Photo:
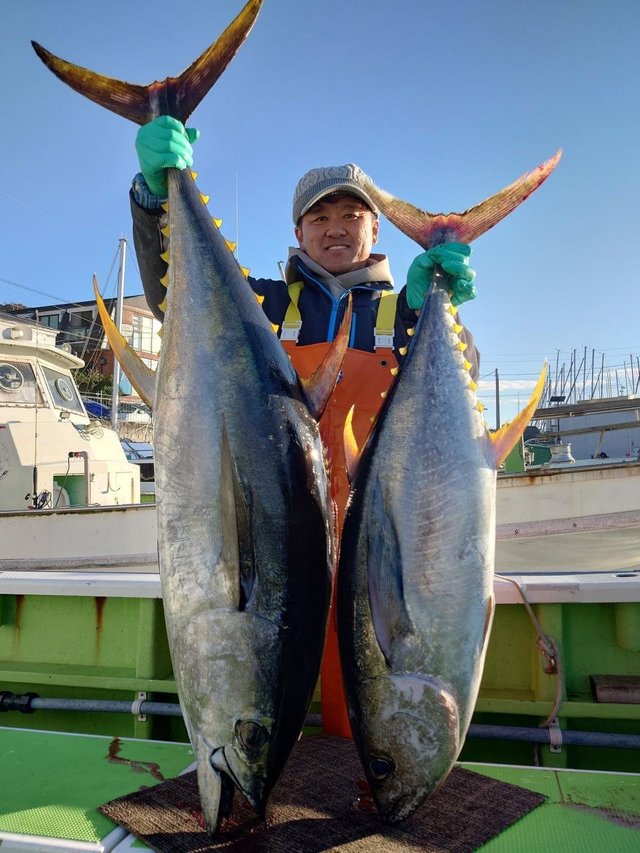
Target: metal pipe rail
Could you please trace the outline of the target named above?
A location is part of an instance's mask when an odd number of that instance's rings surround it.
[[[560,738],[562,745],[590,746],[640,750],[640,735],[603,732],[591,732],[561,729],[554,727],[531,727],[471,724],[468,731],[468,737],[474,739],[492,739],[552,745]],[[24,713],[51,710],[82,712],[123,713],[136,715],[148,715],[182,717],[180,704],[147,701],[138,699],[132,702],[123,701],[43,698],[34,693],[18,694],[3,690],[0,694],[0,712],[18,711]],[[308,714],[304,724],[310,727],[322,727],[321,714]]]

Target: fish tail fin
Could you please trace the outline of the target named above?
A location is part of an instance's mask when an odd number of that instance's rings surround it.
[[[147,86],[133,84],[103,75],[73,64],[54,55],[33,40],[32,46],[41,60],[59,79],[84,96],[121,116],[141,125],[160,115],[171,115],[184,123],[223,72],[249,33],[260,10],[263,0],[250,0],[217,40],[177,77],[170,77],[161,82],[154,82]]]
[[[115,356],[135,389],[143,400],[152,409],[155,401],[156,373],[148,367],[131,347],[117,328],[110,315],[99,291],[96,277],[94,274],[93,281],[94,292],[99,313],[107,339]]]
[[[337,334],[332,344],[321,363],[311,376],[307,378],[300,377],[300,382],[304,390],[309,410],[316,419],[320,418],[326,406],[338,379],[345,353],[348,347],[353,308],[351,294],[349,294],[346,311]]]
[[[457,241],[469,243],[491,228],[529,197],[546,179],[556,167],[563,152],[559,149],[552,157],[533,170],[523,175],[507,187],[478,204],[461,213],[429,213],[379,188],[370,180],[367,187],[368,192],[374,202],[389,221],[425,249],[447,242]]]
[[[545,363],[529,401],[525,408],[511,421],[505,424],[498,431],[488,434],[491,445],[491,452],[496,468],[502,463],[523,433],[538,405],[543,392],[546,380],[548,365]]]

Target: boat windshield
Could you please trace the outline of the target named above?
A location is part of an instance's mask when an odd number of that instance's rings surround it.
[[[27,405],[45,405],[42,395],[37,387],[36,379],[32,365],[27,362],[0,360],[0,406],[14,406],[18,404]]]
[[[74,382],[70,375],[52,369],[43,365],[42,369],[55,407],[66,410],[84,414],[84,410]]]

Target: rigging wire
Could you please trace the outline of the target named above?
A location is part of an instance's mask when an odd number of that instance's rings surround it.
[[[36,207],[25,201],[0,190],[0,196],[6,198],[31,210],[39,215],[72,229],[80,231],[93,240],[103,245],[108,245],[105,240],[96,236],[91,232],[75,224],[70,223],[62,219]]]

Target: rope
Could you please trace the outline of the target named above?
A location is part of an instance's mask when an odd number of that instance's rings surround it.
[[[512,578],[504,575],[496,574],[498,578],[512,583],[518,591],[537,634],[536,645],[540,650],[547,662],[546,672],[550,674],[556,673],[556,694],[554,704],[551,711],[545,721],[539,724],[540,729],[557,723],[557,719],[563,699],[565,685],[564,668],[559,648],[554,638],[544,632],[529,602],[524,589],[521,584]]]

